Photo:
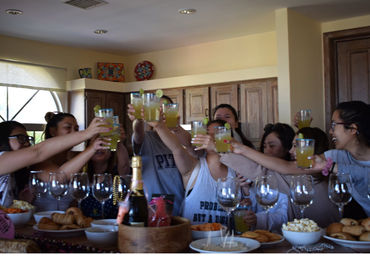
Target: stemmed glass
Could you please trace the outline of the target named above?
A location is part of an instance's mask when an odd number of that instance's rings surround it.
[[[296,176],[292,176],[292,178],[290,186],[290,199],[293,204],[299,207],[301,214],[301,218],[304,218],[304,210],[313,203],[314,193],[313,183],[313,179],[311,175],[300,175]]]
[[[48,183],[42,180],[37,176],[43,171],[30,171],[29,182],[29,186],[32,192],[35,193],[36,197],[40,197],[47,192],[48,187]]]
[[[259,176],[256,180],[255,188],[256,190],[256,199],[259,204],[265,209],[266,213],[268,212],[270,208],[274,207],[277,202],[279,197],[279,193],[277,181],[270,175],[266,175],[264,176]]]
[[[102,219],[104,219],[104,205],[105,201],[109,199],[112,194],[113,183],[112,179],[112,175],[107,173],[103,173],[105,174],[94,174],[93,177],[93,185],[92,189],[93,195],[101,204],[102,208]]]
[[[217,182],[216,195],[218,202],[227,213],[227,229],[230,234],[231,232],[231,214],[233,210],[235,210],[240,200],[240,186],[239,181],[235,178],[229,177],[225,177],[227,178],[219,178]]]
[[[341,219],[343,216],[344,206],[352,200],[352,185],[351,178],[349,174],[340,173],[334,174],[336,173],[331,173],[329,177],[328,190],[329,199],[338,206],[339,211]]]
[[[89,193],[89,181],[88,174],[86,173],[76,173],[71,175],[70,186],[70,191],[72,195],[78,202],[78,208],[81,208],[81,201],[87,197]]]
[[[68,182],[64,174],[60,173],[49,173],[49,190],[52,196],[56,198],[57,200],[57,210],[59,210],[59,203],[62,197],[68,194],[69,183]]]

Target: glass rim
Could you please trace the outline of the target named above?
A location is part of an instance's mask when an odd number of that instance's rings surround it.
[[[178,106],[178,103],[162,103],[163,106]]]
[[[315,139],[309,139],[301,138],[297,138],[294,140],[305,141],[315,141]]]

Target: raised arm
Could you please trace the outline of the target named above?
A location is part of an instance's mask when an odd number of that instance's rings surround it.
[[[80,131],[63,136],[53,137],[33,146],[14,151],[6,152],[0,156],[0,175],[10,173],[30,165],[41,162],[53,156],[58,153],[68,149],[92,137],[98,133],[109,132],[109,128],[101,126],[106,123],[100,118],[95,118],[90,125],[86,130]]]
[[[134,105],[128,104],[128,108],[127,111],[129,118],[132,122],[133,128],[133,132],[132,136],[133,142],[133,150],[136,154],[137,153],[139,146],[143,143],[144,139],[145,130],[144,129],[144,120],[142,119],[136,119],[134,115],[132,114],[136,111],[135,110],[133,106]],[[142,110],[142,117],[143,115],[143,108]]]
[[[247,146],[241,144],[237,142],[232,142],[232,148],[234,153],[240,154],[246,157],[267,168],[278,172],[282,174],[310,174],[320,172],[319,170],[315,170],[303,169],[297,167],[296,162],[292,161],[287,161],[283,159],[267,155],[261,152],[255,150]]]

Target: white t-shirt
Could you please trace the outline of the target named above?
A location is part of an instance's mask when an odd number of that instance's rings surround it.
[[[7,174],[5,175],[1,175],[0,178],[0,205],[2,206],[9,207],[12,203],[14,199],[14,191],[15,185],[14,176],[13,178],[12,174]],[[0,152],[0,156],[1,155],[5,152]]]

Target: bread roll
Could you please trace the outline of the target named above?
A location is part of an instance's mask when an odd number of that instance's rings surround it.
[[[67,225],[62,225],[60,228],[60,230],[64,230],[77,229],[81,228],[81,227],[75,224],[69,224]]]
[[[347,233],[343,232],[338,232],[336,233],[330,234],[330,237],[346,240],[356,241],[356,239],[354,237]]]
[[[367,218],[363,220],[362,220],[361,224],[365,229],[366,231],[370,231],[370,217]]]
[[[39,229],[48,230],[59,230],[59,228],[60,226],[54,222],[49,218],[45,217],[44,217],[39,221],[38,226]]]
[[[346,226],[352,226],[359,225],[359,224],[356,220],[349,218],[343,218],[340,220],[340,224],[341,223]]]
[[[83,214],[81,210],[79,208],[75,207],[71,207],[66,210],[66,214],[79,215],[83,216]]]
[[[360,236],[364,231],[365,233],[365,229],[364,227],[360,225],[355,225],[357,226],[345,226],[342,228],[342,232],[344,232],[354,236]]]
[[[74,223],[75,219],[74,215],[69,214],[53,213],[52,215],[52,219],[55,223],[65,225],[69,225]]]
[[[370,241],[370,232],[366,232],[362,234],[361,234],[359,238],[360,241]]]
[[[329,225],[326,230],[326,234],[328,235],[339,232],[342,232],[342,228],[345,226],[341,223],[333,223]]]

